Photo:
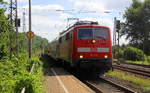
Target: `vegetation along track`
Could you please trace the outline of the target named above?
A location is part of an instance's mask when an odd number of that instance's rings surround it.
[[[114,68],[120,70],[132,73],[137,74],[143,76],[150,77],[150,71],[147,71],[135,68],[128,67],[119,65],[113,65]]]

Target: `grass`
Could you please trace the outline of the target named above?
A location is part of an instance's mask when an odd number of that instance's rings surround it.
[[[127,80],[134,83],[135,84],[139,85],[144,91],[150,91],[150,80],[146,79],[141,79],[143,78],[136,77],[132,75],[127,75],[124,73],[119,72],[115,71],[113,72],[108,72],[107,74],[112,76],[117,77],[121,79]]]
[[[113,59],[113,63],[114,62],[118,61],[118,59]]]
[[[150,65],[150,62],[146,61],[132,61],[128,60],[125,62],[130,63],[134,63],[139,64]]]
[[[145,61],[137,61],[125,60],[122,58],[118,59],[121,61],[124,61],[128,63],[143,64],[146,65],[150,65],[149,59],[147,62],[147,60]],[[117,62],[119,60],[117,59],[113,59],[113,62]]]

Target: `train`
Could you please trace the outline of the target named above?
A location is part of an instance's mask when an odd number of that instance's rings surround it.
[[[57,38],[50,43],[50,46],[49,51],[51,56],[56,59],[60,62],[65,66],[68,66],[75,69],[79,70],[83,69],[100,73],[104,73],[112,69],[112,56],[113,58],[112,51],[112,47],[111,32],[110,28],[106,26],[102,26],[97,23],[99,22],[89,21],[77,21],[77,22],[65,30],[61,32]]]

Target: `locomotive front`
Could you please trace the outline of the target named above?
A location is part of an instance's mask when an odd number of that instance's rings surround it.
[[[111,69],[112,67],[112,49],[111,34],[110,29],[107,27],[96,25],[77,25],[79,26],[75,26],[73,33],[73,46],[72,61],[72,65],[74,65],[76,67],[87,69],[93,68],[98,70],[101,71],[105,72]]]

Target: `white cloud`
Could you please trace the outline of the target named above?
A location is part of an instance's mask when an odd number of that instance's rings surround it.
[[[85,11],[83,10],[90,11],[96,11],[101,12],[105,10],[105,8],[103,4],[101,2],[100,4],[93,2],[83,2],[79,1],[81,2],[76,2],[74,3],[74,7],[75,9],[79,9],[81,11]]]
[[[56,35],[57,37],[60,31],[60,28],[64,27],[63,26],[63,24],[61,22],[57,21],[49,21],[49,23],[48,21],[46,25],[46,23],[44,24],[37,24],[33,25],[33,31],[36,32],[34,33],[43,37],[45,37],[50,41],[54,39],[55,37],[56,39]]]
[[[28,2],[30,0],[18,0],[18,2]],[[32,1],[33,0],[31,0],[31,1]]]
[[[87,15],[85,16],[89,18],[84,18],[89,20],[92,19],[96,21],[99,19],[101,20],[99,21],[100,25],[110,26],[109,27],[111,28],[112,34],[113,36],[113,30],[114,24],[113,17],[117,17],[117,19],[122,19],[122,17],[120,16],[122,16],[125,9],[131,5],[132,1],[133,0],[116,0],[118,1],[114,0],[70,0],[68,1],[72,2],[73,6],[74,9],[81,10],[92,11],[96,11],[96,13],[92,13],[94,14],[92,16],[87,14],[83,14],[83,15]],[[105,11],[109,11],[112,13],[108,14],[104,14]],[[124,44],[122,43],[126,41],[123,39],[121,39],[121,44]],[[144,0],[140,0],[142,1]]]
[[[132,0],[117,0],[119,1],[113,0],[70,0],[68,1],[72,2],[73,8],[79,10],[83,10],[96,11],[98,13],[104,13],[105,11],[116,12],[122,12],[128,7],[129,7],[132,2]]]
[[[32,5],[32,12],[33,16],[36,15],[37,16],[50,17],[57,17],[61,18],[59,17],[63,18],[67,16],[71,16],[69,14],[61,12],[61,11],[60,12],[56,10],[63,10],[65,9],[61,6],[59,5]],[[28,10],[28,6],[25,6],[21,8],[25,8],[28,12],[27,8]]]
[[[63,30],[66,27],[62,20],[67,17],[71,15],[64,13],[56,11],[57,10],[63,10],[64,8],[62,6],[58,5],[42,5],[44,6],[37,5],[33,5],[32,8],[32,29],[35,33],[35,34],[39,35],[43,37],[45,37],[50,41],[57,37],[59,33],[59,32]],[[19,13],[20,17],[22,17],[22,14],[21,14],[23,10],[21,9]],[[27,6],[23,6],[25,7],[21,7],[26,9],[29,7]],[[26,14],[27,16],[28,14],[28,10],[26,10]],[[28,20],[26,20],[27,25],[28,24]],[[28,19],[28,18],[26,15],[26,19]],[[19,29],[22,30],[22,28]]]
[[[21,1],[21,3],[25,3],[29,1],[30,0],[17,0],[20,4]],[[5,0],[3,1],[10,2],[10,0],[9,0]],[[12,0],[14,1],[16,0],[14,0]],[[33,0],[31,0],[31,1],[32,1]]]
[[[91,20],[98,21],[100,24],[101,25],[109,26],[113,32],[113,19],[112,19],[114,15],[111,16],[111,17],[105,14],[103,14],[103,12],[108,10],[115,11],[121,11],[128,7],[132,1],[133,0],[122,0],[118,1],[112,0],[70,0],[72,6],[71,8],[69,7],[62,6],[58,4],[46,5],[32,5],[32,17],[33,31],[37,34],[47,38],[50,42],[52,40],[58,36],[59,32],[65,29],[66,25],[67,24],[65,20],[69,17],[78,17],[82,19],[83,20]],[[69,9],[74,9],[76,13],[72,12],[73,13],[67,13],[55,10],[67,10]],[[79,12],[86,11],[95,11],[98,12],[94,14],[80,13],[80,14],[77,12],[81,11]],[[19,2],[26,2],[29,0],[19,0]],[[21,8],[28,8],[28,6],[25,6]],[[18,14],[20,15],[21,18],[22,16],[22,14]],[[62,0],[65,2],[66,2],[66,0]],[[23,11],[21,10],[19,11],[21,11],[20,13]],[[70,4],[69,1],[68,4]],[[28,25],[28,22],[27,23]]]
[[[41,5],[43,6],[38,5],[34,5],[32,8],[36,10],[60,10],[58,9],[63,10],[63,7],[59,5]]]

